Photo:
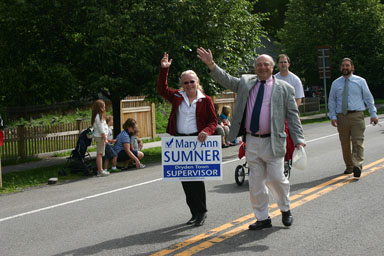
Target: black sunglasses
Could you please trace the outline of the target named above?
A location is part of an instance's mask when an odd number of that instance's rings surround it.
[[[192,81],[187,81],[183,82],[184,85],[193,84],[195,83],[195,80],[190,80]]]

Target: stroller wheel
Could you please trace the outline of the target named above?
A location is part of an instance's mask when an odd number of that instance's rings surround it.
[[[245,179],[245,171],[243,166],[242,165],[238,165],[235,170],[235,180],[237,184],[237,185],[241,186],[244,183]]]
[[[284,174],[287,179],[291,178],[290,177],[292,165],[291,163],[293,162],[290,160],[289,161],[285,161],[284,164]]]

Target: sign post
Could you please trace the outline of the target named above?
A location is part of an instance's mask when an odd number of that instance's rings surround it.
[[[178,137],[162,137],[162,164],[163,180],[174,181],[197,181],[218,180],[222,180],[222,168],[221,164],[222,160],[221,143],[221,136],[208,136],[206,140],[202,142],[197,141],[197,136],[182,136]]]
[[[318,63],[319,73],[320,79],[323,79],[324,90],[325,110],[325,117],[328,117],[327,110],[328,112],[327,99],[327,92],[326,79],[330,79],[331,77],[331,61],[330,56],[331,52],[329,46],[319,46],[318,48],[317,46],[318,59]]]

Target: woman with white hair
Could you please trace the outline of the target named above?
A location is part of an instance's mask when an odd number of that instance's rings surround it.
[[[190,70],[184,71],[180,77],[180,89],[170,89],[167,82],[168,72],[173,59],[168,60],[168,54],[165,52],[161,62],[161,67],[157,85],[158,93],[172,104],[172,109],[168,120],[167,133],[173,136],[196,136],[200,142],[206,140],[207,136],[214,134],[217,124],[217,117],[212,99],[208,96],[204,94],[197,75],[194,71]],[[183,181],[182,185],[186,196],[186,200],[191,212],[192,217],[186,224],[191,225],[200,226],[204,224],[207,210],[206,205],[206,199],[205,186],[203,181]]]

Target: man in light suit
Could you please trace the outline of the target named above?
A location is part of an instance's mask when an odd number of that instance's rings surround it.
[[[233,77],[218,66],[213,60],[212,52],[201,47],[197,51],[197,57],[203,61],[209,68],[211,77],[220,84],[238,94],[237,95],[229,137],[231,141],[240,135],[245,137],[247,145],[246,156],[249,167],[249,182],[251,203],[257,221],[248,228],[252,230],[258,230],[271,227],[272,225],[268,210],[269,204],[269,189],[282,212],[282,221],[285,226],[292,226],[293,218],[290,210],[289,187],[289,182],[283,173],[284,169],[284,159],[286,147],[285,119],[290,127],[291,136],[296,147],[305,146],[303,131],[299,118],[299,114],[295,99],[294,88],[286,82],[277,79],[272,75],[274,64],[273,58],[267,55],[262,55],[256,58],[255,65],[256,75],[244,75],[240,78]]]

